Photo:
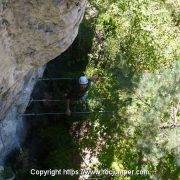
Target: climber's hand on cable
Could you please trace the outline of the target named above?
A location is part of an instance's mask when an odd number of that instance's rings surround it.
[[[66,115],[71,116],[71,110],[69,109],[67,109],[65,113]]]

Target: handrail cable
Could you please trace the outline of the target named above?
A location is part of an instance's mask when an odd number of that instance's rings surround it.
[[[40,81],[44,81],[57,80],[72,80],[76,78],[39,78],[36,80]]]
[[[51,102],[59,102],[67,100],[65,99],[32,99],[28,100],[21,100],[24,102],[31,102],[29,103],[34,102],[48,102],[46,101]],[[95,98],[95,100],[109,100],[106,98]],[[90,101],[88,100],[72,100],[75,101]],[[92,99],[91,99],[89,100],[94,100]],[[2,101],[1,99],[0,101]]]
[[[54,78],[38,78],[37,80],[41,81],[45,81],[56,80],[72,80],[76,79],[76,77],[72,78],[68,77],[64,77],[60,78],[61,77],[58,77]],[[107,78],[105,77],[99,77],[105,79]]]
[[[25,114],[21,113],[23,114],[19,113],[20,116],[37,116],[52,115],[63,115],[66,113],[62,112],[58,112],[56,113],[23,113]],[[72,114],[84,114],[99,113],[113,113],[113,111],[83,111],[85,112],[81,111],[79,112],[72,112]]]

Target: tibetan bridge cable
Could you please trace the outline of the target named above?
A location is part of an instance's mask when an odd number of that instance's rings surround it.
[[[36,80],[41,81],[49,81],[53,80],[51,81],[65,80],[73,80],[77,78],[70,78],[66,77],[62,78],[64,77],[60,78],[56,77],[58,78],[39,78]],[[106,79],[106,77],[99,77],[102,79]]]
[[[25,100],[24,102],[28,101],[31,102],[47,102],[45,101],[54,102],[59,102],[67,100],[65,99],[32,99],[30,100]],[[95,98],[95,100],[109,100],[106,98]],[[89,101],[92,99],[88,100],[72,100],[75,101]]]
[[[60,80],[72,80],[76,78],[39,78],[36,80],[41,81],[48,81],[55,80],[53,81]]]
[[[22,102],[25,102],[29,101],[28,106],[32,105],[31,104],[31,103],[36,102],[63,102],[66,100],[64,99],[51,99],[53,100],[49,99],[30,99],[32,100],[28,100],[26,101],[26,100]],[[75,102],[84,101],[88,102],[90,100],[72,100]],[[96,100],[107,100],[108,102],[108,99],[106,98],[96,98]]]
[[[63,112],[58,112],[56,113],[23,113],[25,114],[21,113],[23,114],[19,113],[20,116],[39,116],[54,115],[65,115],[65,113]],[[113,111],[83,111],[85,112],[81,111],[79,112],[73,112],[70,114],[85,114],[100,113],[113,113]]]

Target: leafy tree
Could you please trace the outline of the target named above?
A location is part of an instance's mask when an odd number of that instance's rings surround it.
[[[89,147],[96,146],[96,142],[103,138],[106,143],[100,148],[99,159],[100,163],[98,168],[122,169],[147,170],[151,173],[146,176],[146,178],[158,177],[163,178],[168,174],[168,178],[177,177],[177,168],[178,158],[177,144],[176,140],[173,141],[174,136],[178,139],[176,128],[171,129],[168,123],[172,124],[172,108],[178,109],[178,104],[179,92],[178,86],[179,78],[178,74],[179,68],[179,63],[173,63],[179,58],[178,29],[177,25],[172,15],[172,6],[170,9],[167,2],[159,1],[142,0],[134,1],[120,1],[114,0],[110,1],[102,0],[97,1],[92,1],[91,4],[97,10],[95,35],[92,50],[89,54],[89,64],[86,72],[91,76],[96,75],[98,79],[89,92],[89,98],[94,99],[89,102],[90,108],[93,110],[98,109],[112,112],[112,115],[95,115],[91,119],[91,130],[88,137],[84,138],[86,147],[89,141]],[[135,175],[130,178],[145,178]],[[98,97],[102,97],[101,101],[95,99]],[[176,117],[176,121],[179,115],[177,110]],[[165,169],[158,168],[163,165]],[[174,159],[170,161],[169,157]]]
[[[162,1],[155,1],[153,2],[149,0],[135,1],[98,1],[92,1],[98,7],[99,13],[96,26],[97,32],[99,36],[103,35],[104,39],[99,45],[98,39],[95,39],[98,47],[95,46],[94,51],[92,56],[92,60],[98,59],[98,65],[104,64],[104,66],[108,65],[108,68],[121,67],[125,68],[126,66],[130,67],[135,71],[153,71],[162,67],[168,67],[172,61],[177,58],[179,54],[178,49],[178,45],[177,41],[179,38],[178,33],[179,29],[175,25],[172,20],[171,12],[169,10]]]

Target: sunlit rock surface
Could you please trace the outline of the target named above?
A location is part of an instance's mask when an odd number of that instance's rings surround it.
[[[71,45],[77,35],[79,25],[83,18],[86,4],[86,0],[28,0],[4,0],[0,2],[0,163],[2,163],[6,155],[13,149],[19,146],[21,135],[24,129],[22,118],[17,114],[24,112],[28,103],[29,98],[37,78],[42,76],[44,68],[43,66],[49,61],[62,53]]]

